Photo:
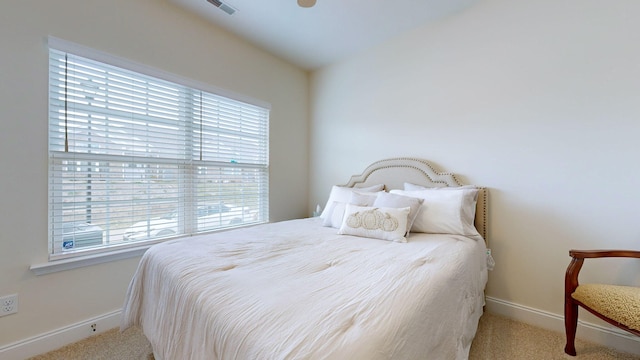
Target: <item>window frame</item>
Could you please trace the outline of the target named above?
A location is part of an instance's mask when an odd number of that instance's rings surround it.
[[[212,86],[208,84],[188,79],[160,70],[63,40],[53,37],[48,37],[48,44],[50,48],[121,68],[144,75],[149,76],[204,92],[263,108],[267,111],[266,136],[266,162],[264,172],[266,172],[266,208],[264,217],[261,223],[269,221],[268,201],[269,197],[269,137],[268,133],[269,127],[268,113],[272,107],[269,103]],[[57,262],[63,270],[70,266],[75,267],[74,263],[81,264],[103,262],[110,258],[115,259],[132,256],[138,256],[141,250],[145,250],[151,245],[165,241],[171,238],[139,240],[135,242],[62,252],[53,251],[52,233],[51,229],[52,213],[51,200],[48,199],[48,245],[49,263]],[[33,265],[31,269],[38,273],[48,273],[51,267],[46,264]],[[51,174],[51,150],[48,146],[49,160],[48,182],[55,182]],[[197,168],[199,161],[192,161],[191,168]],[[191,206],[198,206],[195,200],[185,200],[191,202]],[[227,230],[225,228],[208,231],[213,232]],[[181,234],[175,237],[192,236],[189,234]],[[196,196],[192,193],[187,192],[186,197]],[[49,189],[48,193],[50,198],[53,190]],[[193,234],[201,234],[206,232],[198,232]],[[64,154],[57,154],[65,158]]]

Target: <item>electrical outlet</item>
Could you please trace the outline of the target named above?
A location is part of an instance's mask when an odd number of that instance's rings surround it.
[[[12,294],[4,297],[0,297],[0,317],[16,313],[18,312],[18,294]]]
[[[97,325],[98,324],[94,323],[90,325],[90,333],[92,334],[96,332],[97,330]]]

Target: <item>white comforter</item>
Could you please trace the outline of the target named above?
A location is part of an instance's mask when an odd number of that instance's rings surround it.
[[[482,310],[487,273],[485,241],[460,236],[411,234],[406,244],[336,234],[337,230],[320,226],[319,219],[301,219],[172,241],[153,246],[146,252],[130,285],[123,312],[122,329],[139,324],[152,344],[157,360],[223,359],[466,359]]]

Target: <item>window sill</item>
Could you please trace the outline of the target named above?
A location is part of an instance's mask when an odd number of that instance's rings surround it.
[[[95,250],[103,252],[95,252],[84,255],[72,254],[62,254],[46,263],[30,265],[30,270],[38,276],[68,270],[109,262],[142,256],[148,248],[156,244],[171,240],[185,238],[191,235],[185,235],[182,237],[172,237],[146,241],[142,244],[125,244],[126,248],[118,248],[105,251],[102,249]],[[250,227],[261,224],[267,223],[267,221],[250,224],[244,224],[226,228],[219,229],[214,231],[198,233],[197,235],[202,235],[210,233],[226,231],[242,227]]]
[[[104,253],[88,255],[65,259],[57,260],[41,264],[35,264],[30,266],[30,270],[34,272],[38,276],[73,269],[109,262],[141,256],[151,245],[149,245],[125,249]]]

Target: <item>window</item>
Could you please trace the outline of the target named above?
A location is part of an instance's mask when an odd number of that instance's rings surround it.
[[[50,258],[55,259],[153,243],[164,239],[268,221],[268,108],[167,80],[76,55],[54,46],[50,39],[49,60],[49,234]]]

